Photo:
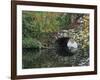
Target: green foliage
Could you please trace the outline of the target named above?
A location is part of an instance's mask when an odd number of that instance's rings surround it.
[[[56,13],[50,12],[35,12],[27,11],[23,11],[22,14],[22,27],[23,25],[22,29],[23,45],[25,44],[24,41],[27,43],[27,46],[26,45],[22,47],[27,47],[28,47],[28,44],[30,43],[23,39],[29,38],[32,38],[38,40],[42,43],[43,47],[45,45],[47,47],[52,43],[47,43],[51,41],[49,40],[52,40],[52,38],[50,34],[47,33],[57,32],[63,29],[66,29],[67,25],[71,24],[70,23],[70,14],[62,13],[58,13],[54,12]],[[31,47],[33,46],[29,46],[30,47]]]
[[[61,23],[59,25],[60,29],[68,29],[70,24],[71,24],[71,14],[64,13],[64,14],[58,17],[58,21]]]
[[[38,49],[42,47],[41,43],[37,40],[32,38],[24,38],[22,42],[23,42],[22,46],[24,47],[22,48],[37,48]]]

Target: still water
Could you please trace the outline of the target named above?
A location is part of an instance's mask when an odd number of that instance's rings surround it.
[[[59,52],[59,51],[54,50],[56,49],[39,49],[41,50],[37,49],[23,49],[22,58],[22,67],[23,69],[34,68],[42,68],[57,67],[67,67],[71,66],[69,67],[76,66],[81,66],[79,65],[80,63],[81,55],[77,54],[71,55],[72,56],[64,55],[66,53],[63,51]]]

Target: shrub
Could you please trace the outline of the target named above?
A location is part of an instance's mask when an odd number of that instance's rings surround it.
[[[31,38],[24,38],[22,41],[22,47],[25,48],[41,48],[42,47],[41,42],[38,41],[38,40]]]

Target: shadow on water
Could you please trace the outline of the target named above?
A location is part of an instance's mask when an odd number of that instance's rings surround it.
[[[66,47],[59,47],[57,48],[56,49],[56,54],[60,55],[58,56],[64,56],[62,57],[68,56],[69,57],[75,55],[69,51]]]

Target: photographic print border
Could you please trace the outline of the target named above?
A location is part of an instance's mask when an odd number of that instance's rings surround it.
[[[83,75],[88,75],[97,74],[97,6],[95,5],[85,5],[75,4],[71,4],[55,3],[41,2],[25,1],[11,1],[11,79],[13,80],[18,79],[22,79],[37,78],[51,77],[55,77],[68,76]],[[17,32],[18,34],[17,29],[17,5],[26,5],[37,6],[52,7],[56,7],[69,8],[73,8],[88,9],[93,9],[94,11],[94,71],[90,71],[78,72],[73,72],[65,73],[67,72],[61,73],[57,73],[43,74],[39,74],[23,75],[17,75]]]

